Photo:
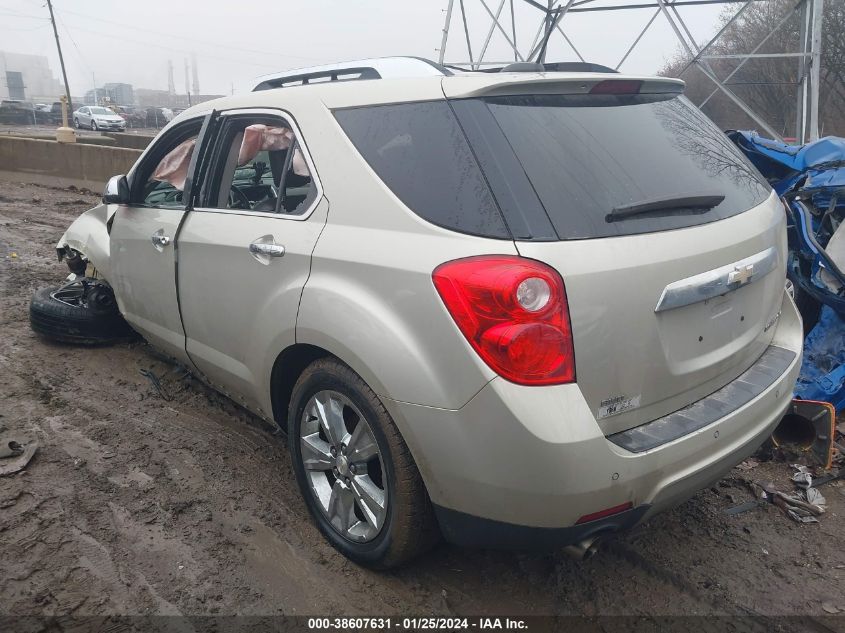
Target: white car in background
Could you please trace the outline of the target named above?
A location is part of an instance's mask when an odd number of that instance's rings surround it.
[[[124,131],[126,127],[126,121],[120,116],[111,110],[100,106],[84,106],[73,112],[73,122],[75,128],[87,127],[95,131],[100,130],[115,130]]]

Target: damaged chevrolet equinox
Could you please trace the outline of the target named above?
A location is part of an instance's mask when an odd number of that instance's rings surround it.
[[[37,291],[30,306],[34,331],[64,342],[103,343],[136,332],[210,385],[286,432],[297,483],[317,526],[334,547],[355,562],[384,569],[402,564],[438,541],[483,548],[592,550],[599,538],[630,528],[711,484],[763,443],[789,404],[801,357],[801,320],[785,289],[785,211],[773,191],[720,130],[684,97],[681,80],[621,75],[598,67],[520,66],[495,72],[458,72],[417,58],[386,58],[263,77],[252,92],[199,104],[178,116],[154,139],[127,175],[110,179],[102,203],[76,219],[56,247],[72,271],[63,285]]]

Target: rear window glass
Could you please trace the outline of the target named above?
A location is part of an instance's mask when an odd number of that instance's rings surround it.
[[[365,107],[337,110],[334,114],[346,134],[379,177],[407,207],[423,218],[437,225],[468,234],[497,238],[511,238],[509,233],[464,135],[448,104],[443,101]]]
[[[485,102],[520,162],[560,239],[594,238],[675,229],[718,220],[741,213],[763,202],[771,191],[757,171],[715,125],[683,97],[667,98],[657,95],[536,95],[487,98]],[[722,200],[710,208],[665,208],[619,217],[613,210],[637,208],[656,201],[661,208],[667,200],[690,198]]]

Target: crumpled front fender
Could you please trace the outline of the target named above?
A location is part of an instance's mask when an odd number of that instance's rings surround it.
[[[118,206],[101,204],[85,212],[74,221],[60,239],[56,247],[60,249],[69,246],[83,254],[105,279],[110,279],[110,246],[109,223]]]

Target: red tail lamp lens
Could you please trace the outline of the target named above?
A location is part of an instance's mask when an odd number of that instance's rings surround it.
[[[618,514],[630,510],[633,506],[633,502],[626,502],[626,503],[583,516],[576,521],[576,525],[586,523]]]
[[[480,256],[444,263],[433,272],[433,282],[447,309],[463,334],[480,357],[498,374],[514,383],[526,385],[548,385],[575,382],[574,353],[568,307],[563,280],[553,268],[539,262],[514,256]]]

